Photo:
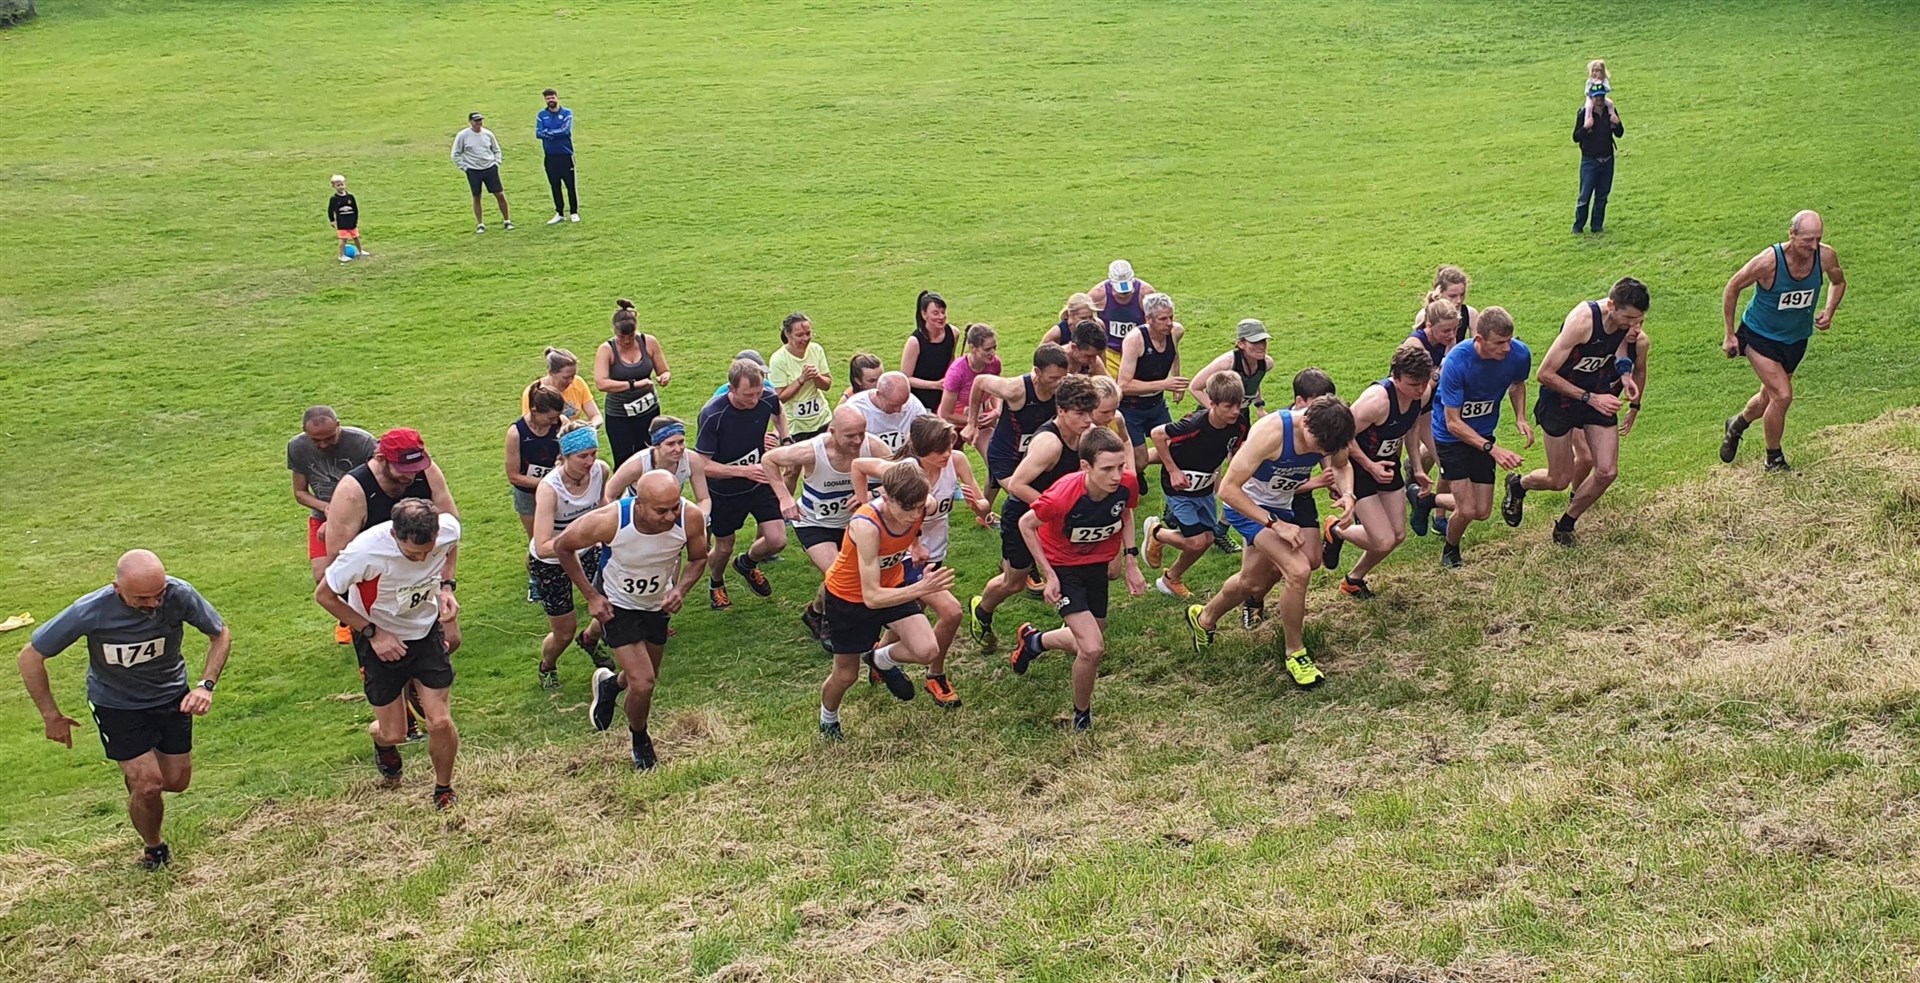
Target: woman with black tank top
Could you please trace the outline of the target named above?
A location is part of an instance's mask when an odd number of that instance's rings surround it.
[[[1416,315],[1409,337],[1401,345],[1417,344],[1426,350],[1435,363],[1425,411],[1415,425],[1417,470],[1429,474],[1437,464],[1437,450],[1434,445],[1429,426],[1433,394],[1446,353],[1459,344],[1470,340],[1474,311],[1465,301],[1471,281],[1461,268],[1445,263],[1437,268],[1433,284]],[[1448,517],[1444,511],[1436,510],[1430,519],[1433,530],[1445,535]],[[1451,332],[1451,341],[1446,327],[1445,306],[1438,303],[1444,300],[1453,306],[1458,322]],[[1415,520],[1411,525],[1413,532],[1423,536],[1429,533],[1428,523]],[[1444,492],[1450,489],[1450,483],[1441,477],[1436,484],[1437,490]]]
[[[565,401],[560,393],[545,385],[536,384],[529,394],[529,410],[506,430],[504,451],[505,473],[511,487],[514,510],[519,517],[527,534],[531,536],[535,505],[535,491],[540,481],[554,467],[559,451],[559,430]]]
[[[941,296],[930,291],[921,291],[916,304],[916,328],[905,344],[900,365],[909,377],[912,395],[929,410],[937,410],[942,397],[945,375],[953,360],[955,348],[955,336],[948,326],[946,303]]]
[[[631,300],[620,298],[612,318],[614,336],[602,344],[596,352],[594,373],[596,386],[604,395],[606,428],[616,467],[648,444],[652,423],[661,413],[659,390],[668,385],[671,374],[657,337],[638,332],[636,308]]]

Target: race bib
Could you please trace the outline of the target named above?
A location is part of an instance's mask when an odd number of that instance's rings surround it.
[[[1463,418],[1475,418],[1490,415],[1496,412],[1499,400],[1472,401],[1464,402],[1459,413]]]
[[[955,505],[955,499],[947,498],[939,501],[933,517],[937,520],[948,516],[953,512]]]
[[[733,466],[741,467],[754,465],[760,463],[761,455],[761,449],[756,448],[740,458],[730,462],[721,462]]]
[[[1019,437],[1017,444],[1017,451],[1023,454],[1028,450],[1030,443],[1033,438],[1034,434],[1024,434]]]
[[[1183,471],[1190,484],[1188,491],[1196,493],[1207,491],[1215,485],[1216,475],[1212,472],[1201,472]]]
[[[640,416],[652,411],[658,407],[659,403],[657,394],[650,389],[625,405],[625,414],[629,416]]]
[[[1386,460],[1395,457],[1401,448],[1402,438],[1389,438],[1381,443],[1374,456],[1376,460]]]
[[[129,667],[151,661],[165,652],[165,638],[156,638],[132,643],[114,644],[102,644],[101,648],[104,661],[109,665],[120,667]]]
[[[900,432],[887,432],[874,435],[878,437],[885,446],[892,450],[898,450],[904,438],[904,433]],[[1022,448],[1024,451],[1024,443]]]
[[[1078,527],[1069,530],[1069,542],[1076,544],[1089,544],[1103,542],[1119,532],[1122,522],[1115,522],[1108,525],[1099,527]]]
[[[910,551],[902,551],[887,556],[879,557],[879,567],[883,570],[899,565],[907,561],[910,557]]]
[[[1132,332],[1139,326],[1133,323],[1121,322],[1114,322],[1109,324],[1109,334],[1110,338],[1125,340],[1123,339]]]
[[[1298,489],[1311,476],[1282,472],[1273,475],[1269,481],[1267,487],[1269,491],[1277,495],[1289,495]]]
[[[526,473],[528,477],[536,478],[543,478],[551,472],[551,468],[549,467],[536,464],[526,464]]]
[[[825,411],[825,404],[824,397],[817,393],[794,404],[789,415],[798,419],[810,419],[819,415]]]
[[[670,581],[663,573],[649,576],[624,577],[616,581],[616,588],[629,597],[644,598],[661,594],[670,589]]]
[[[395,607],[400,615],[410,614],[425,604],[437,604],[438,580],[434,579],[411,585],[394,588]]]
[[[812,504],[811,510],[815,518],[826,519],[839,517],[847,512],[851,501],[850,496],[837,498],[820,500]]]
[[[1811,309],[1817,290],[1798,290],[1784,292],[1780,294],[1778,306],[1779,310]]]

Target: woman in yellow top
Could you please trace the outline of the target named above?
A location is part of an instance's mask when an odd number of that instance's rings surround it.
[[[545,352],[547,372],[522,390],[522,413],[530,411],[530,394],[535,386],[544,384],[561,394],[565,405],[562,414],[563,421],[580,421],[597,428],[601,421],[601,412],[587,383],[578,376],[578,358],[571,352],[562,348],[548,347]]]
[[[824,348],[813,340],[813,329],[809,318],[804,313],[794,312],[783,320],[780,332],[782,346],[773,353],[769,362],[768,380],[776,390],[787,417],[789,431],[795,442],[816,436],[828,427],[833,409],[826,395],[832,384],[829,365]]]

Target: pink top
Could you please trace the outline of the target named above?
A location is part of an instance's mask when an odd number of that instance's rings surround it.
[[[1001,363],[997,356],[992,359],[984,370],[976,372],[967,358],[963,356],[955,359],[950,365],[944,378],[943,389],[956,394],[956,405],[962,407],[968,403],[975,378],[981,374],[999,374],[1001,370]]]

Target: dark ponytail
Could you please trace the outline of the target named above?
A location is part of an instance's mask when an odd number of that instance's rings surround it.
[[[635,306],[631,300],[624,298],[616,299],[616,310],[612,317],[612,324],[616,332],[622,334],[629,334],[637,330],[637,315]]]
[[[936,304],[944,309],[948,306],[939,294],[929,290],[924,290],[919,293],[916,303],[915,319],[916,323],[916,331],[925,334],[925,312],[929,306]]]

